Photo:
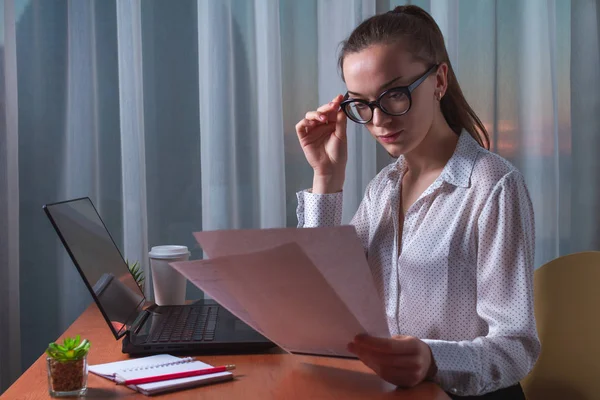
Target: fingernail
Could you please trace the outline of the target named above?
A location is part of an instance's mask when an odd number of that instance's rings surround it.
[[[318,118],[322,121],[326,121],[326,120],[325,116],[322,115]]]
[[[328,104],[331,106],[335,103],[333,101]]]

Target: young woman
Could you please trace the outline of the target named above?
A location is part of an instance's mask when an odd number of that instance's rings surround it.
[[[383,169],[368,185],[364,198],[352,222],[363,244],[373,276],[383,301],[392,339],[358,335],[347,348],[385,380],[400,386],[413,386],[424,380],[434,380],[455,399],[465,396],[499,399],[525,399],[518,382],[532,369],[540,350],[535,324],[533,306],[534,219],[530,198],[522,175],[504,159],[486,150],[489,140],[486,129],[465,100],[451,66],[440,30],[430,15],[416,6],[401,6],[387,13],[372,17],[357,27],[343,44],[339,62],[347,93],[308,113],[296,126],[300,144],[314,172],[313,189],[298,193],[299,228],[341,224],[342,194],[347,157],[346,118],[366,126],[371,134],[397,161]]]

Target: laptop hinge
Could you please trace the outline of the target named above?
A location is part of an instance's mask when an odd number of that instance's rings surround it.
[[[134,322],[133,323],[130,330],[131,331],[135,334],[137,334],[147,319],[150,315],[150,312],[146,310],[143,310],[138,316]]]

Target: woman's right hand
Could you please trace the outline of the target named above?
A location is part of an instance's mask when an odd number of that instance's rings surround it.
[[[346,116],[340,108],[340,104],[343,99],[343,95],[338,95],[330,103],[323,105],[316,110],[308,112],[303,120],[296,125],[296,130],[300,144],[307,160],[314,170],[313,193],[332,193],[341,191],[344,183],[347,158]]]

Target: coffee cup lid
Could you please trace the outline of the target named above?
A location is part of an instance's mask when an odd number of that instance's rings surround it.
[[[149,256],[152,258],[166,259],[177,258],[189,254],[188,248],[186,246],[174,245],[163,245],[161,246],[154,246],[149,253]]]

